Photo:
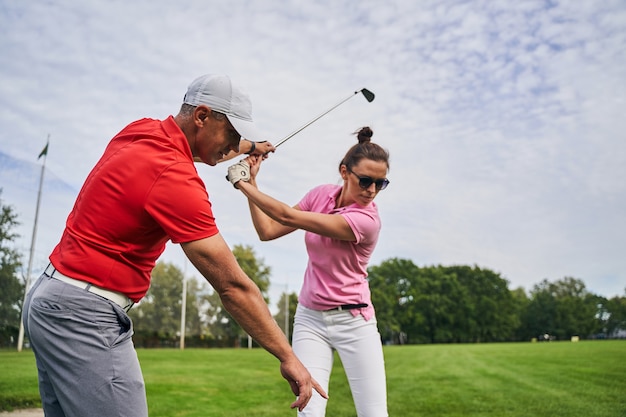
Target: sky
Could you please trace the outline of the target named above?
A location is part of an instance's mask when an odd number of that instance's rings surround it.
[[[409,259],[417,265],[474,265],[500,273],[512,289],[522,287],[528,291],[545,279],[580,278],[591,292],[611,298],[626,292],[626,0],[518,1],[327,0],[317,1],[146,1],[0,0],[0,152],[30,165],[36,175],[23,187],[24,173],[5,167],[2,201],[14,205],[22,221],[20,247],[28,252],[33,227],[40,153],[50,135],[50,146],[46,161],[46,179],[62,185],[44,187],[32,271],[44,269],[47,256],[57,242],[77,191],[111,138],[128,123],[143,117],[162,119],[177,113],[188,84],[204,73],[226,73],[251,96],[256,125],[274,143],[345,98],[350,99],[281,146],[263,166],[259,179],[261,190],[292,206],[318,183],[340,184],[339,161],[356,140],[352,133],[362,126],[372,126],[374,141],[390,151],[390,186],[376,198],[383,226],[370,266],[392,258]],[[228,164],[197,168],[207,187],[219,228],[230,246],[248,245],[272,271],[271,303],[278,302],[279,292],[299,290],[307,260],[302,231],[271,242],[259,242],[250,220],[245,198],[224,179]],[[177,245],[169,245],[161,259],[178,265],[190,276],[197,276]],[[372,103],[353,93],[365,87],[377,95]]]

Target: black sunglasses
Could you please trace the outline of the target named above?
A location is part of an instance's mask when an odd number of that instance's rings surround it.
[[[349,172],[357,177],[359,181],[359,186],[363,189],[368,189],[374,183],[377,191],[383,190],[389,185],[390,181],[386,178],[374,179],[370,177],[366,176],[360,176],[352,171],[350,168],[346,167]]]

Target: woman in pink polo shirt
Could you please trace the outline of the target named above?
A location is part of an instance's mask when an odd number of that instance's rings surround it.
[[[229,173],[229,178],[248,198],[253,222],[260,239],[264,241],[278,238],[299,229],[305,230],[305,241],[309,259],[302,286],[294,322],[293,349],[312,375],[327,392],[333,360],[333,349],[337,350],[349,381],[358,416],[387,417],[386,380],[382,347],[367,279],[367,266],[377,242],[381,225],[377,208],[373,200],[390,182],[386,177],[389,167],[389,153],[371,140],[373,133],[368,126],[356,132],[359,143],[350,148],[338,166],[343,185],[321,185],[308,192],[297,205],[291,207],[259,191],[255,182],[263,157],[252,156],[241,162],[245,171],[250,165],[250,175],[236,178]],[[314,395],[305,410],[299,416],[325,416],[326,400],[318,395]]]

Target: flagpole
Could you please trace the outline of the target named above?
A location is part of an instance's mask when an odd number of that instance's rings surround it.
[[[31,243],[30,249],[28,266],[27,271],[24,290],[24,297],[22,307],[18,337],[17,351],[21,352],[23,346],[24,332],[23,320],[24,316],[24,308],[28,291],[30,286],[30,279],[32,271],[33,258],[36,238],[37,227],[39,212],[42,190],[46,162],[50,136],[50,134],[48,134],[46,145],[44,149],[40,154],[39,158],[44,155],[44,159],[41,170],[39,184],[37,200]]]

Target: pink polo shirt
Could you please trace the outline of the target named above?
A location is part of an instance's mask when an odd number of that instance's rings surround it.
[[[309,259],[298,301],[305,307],[316,310],[327,310],[345,304],[368,303],[368,308],[350,310],[355,315],[362,314],[367,321],[374,315],[369,286],[367,279],[367,267],[377,242],[381,225],[377,207],[374,202],[365,207],[354,204],[344,207],[335,208],[336,200],[343,187],[336,185],[321,185],[308,192],[297,205],[303,211],[343,215],[356,236],[356,242],[343,241],[308,232],[305,233],[305,241]]]

